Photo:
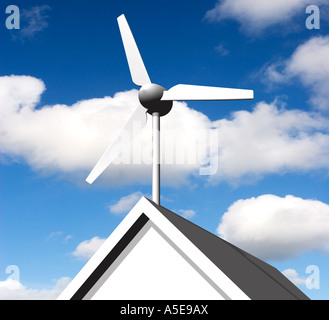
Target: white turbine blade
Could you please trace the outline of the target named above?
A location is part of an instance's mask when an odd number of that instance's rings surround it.
[[[96,164],[87,178],[86,181],[91,184],[95,181],[98,177],[115,159],[128,143],[145,127],[147,121],[147,117],[146,110],[143,106],[139,105],[125,125],[121,130],[113,141]]]
[[[215,87],[204,86],[192,85],[179,84],[166,91],[164,91],[161,100],[169,100],[173,101],[178,100],[246,100],[254,98],[254,94],[253,90],[236,89]]]
[[[123,43],[131,75],[133,81],[136,85],[141,86],[151,82],[145,67],[139,51],[130,28],[126,19],[123,14],[117,18],[118,23]]]

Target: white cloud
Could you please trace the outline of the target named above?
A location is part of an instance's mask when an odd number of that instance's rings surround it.
[[[223,44],[220,44],[215,47],[215,51],[221,55],[222,56],[226,56],[231,52],[228,49],[227,50]]]
[[[26,288],[23,284],[16,280],[9,279],[4,281],[0,281],[0,300],[55,300],[70,282],[70,278],[64,277],[56,281],[54,288],[49,290],[43,289],[42,290],[36,289]]]
[[[241,24],[243,32],[254,35],[260,33],[269,27],[280,24],[281,26],[291,21],[296,15],[305,13],[306,7],[310,4],[308,0],[278,0],[274,1],[266,0],[219,0],[216,4],[214,8],[210,10],[206,13],[205,18],[211,21],[219,21],[225,19],[232,19],[236,20]],[[326,6],[327,4],[326,0],[318,0],[316,4]]]
[[[47,14],[51,8],[47,5],[43,5],[41,6],[35,6],[28,9],[23,9],[20,16],[22,21],[21,28],[19,31],[20,37],[22,39],[27,39],[34,38],[35,34],[43,30],[49,26],[47,20],[48,16]]]
[[[296,270],[292,269],[287,269],[283,271],[282,270],[282,274],[288,278],[291,282],[297,286],[305,285],[306,284],[306,280],[305,276],[304,278],[299,276]]]
[[[59,237],[63,235],[63,232],[61,231],[53,231],[55,232],[51,232],[47,237],[46,240],[49,241],[54,241],[58,239]]]
[[[60,240],[65,243],[69,240],[73,238],[73,235],[66,235],[61,231],[53,231],[55,232],[51,232],[46,238],[47,241],[56,241]]]
[[[273,83],[285,83],[285,84],[294,79],[299,79],[305,87],[310,89],[312,93],[311,101],[314,107],[321,110],[329,111],[329,93],[328,89],[329,85],[329,36],[320,36],[312,38],[301,45],[297,48],[290,58],[282,62],[273,64],[266,68],[265,73],[266,79]]]
[[[32,77],[16,76],[0,78],[1,91],[0,95],[1,103],[1,147],[2,151],[14,156],[23,157],[36,169],[51,169],[67,171],[89,168],[99,155],[104,149],[109,139],[119,128],[132,110],[131,97],[135,95],[135,91],[119,94],[113,98],[93,99],[78,102],[71,106],[62,105],[46,106],[36,110],[36,105],[40,100],[40,96],[45,87],[42,81]],[[126,102],[128,107],[121,108]]]
[[[89,240],[86,240],[80,243],[72,254],[76,257],[82,260],[87,260],[92,257],[92,256],[97,250],[104,242],[107,239],[103,239],[96,236]]]
[[[268,194],[253,198],[237,201],[228,208],[227,212],[223,215],[217,230],[218,234],[224,239],[253,254],[263,259],[284,259],[293,257],[305,252],[312,251],[318,251],[327,254],[329,253],[329,205],[320,201],[314,200],[307,200],[289,195],[283,198],[273,195]]]
[[[141,198],[143,195],[140,191],[133,193],[123,197],[116,203],[112,205],[109,206],[109,208],[110,212],[116,215],[120,215],[126,213],[128,213],[133,207]]]
[[[193,218],[196,214],[197,213],[193,210],[189,209],[180,209],[179,211],[178,209],[178,214],[179,212],[182,216],[183,217],[187,219],[189,219]]]
[[[297,171],[306,171],[324,168],[329,169],[329,136],[328,132],[329,120],[318,115],[298,110],[289,110],[277,107],[279,103],[276,101],[271,104],[263,102],[258,103],[252,112],[244,111],[233,112],[231,120],[223,119],[213,123],[219,132],[218,172],[209,178],[212,183],[224,180],[239,184],[243,179],[256,179],[270,173],[281,173]]]

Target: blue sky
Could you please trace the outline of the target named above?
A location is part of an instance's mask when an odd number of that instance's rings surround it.
[[[171,113],[162,119],[162,132],[168,138],[172,133],[175,139],[163,147],[164,154],[171,153],[173,146],[195,158],[204,157],[197,140],[200,133],[216,131],[220,139],[216,143],[205,141],[212,151],[209,159],[218,163],[218,170],[211,176],[199,176],[200,162],[166,163],[162,168],[162,205],[270,263],[288,276],[312,299],[327,299],[329,295],[329,95],[327,89],[329,85],[329,7],[326,1],[313,0],[320,10],[320,29],[307,29],[305,23],[308,15],[304,12],[310,1],[215,0],[199,1],[168,1],[160,7],[156,1],[33,1],[26,2],[17,0],[15,4],[20,8],[20,30],[7,30],[5,9],[13,2],[2,1],[0,8],[2,15],[0,63],[0,189],[0,298],[54,298],[83,266],[90,255],[111,233],[138,199],[151,194],[151,170],[147,156],[142,164],[113,164],[102,177],[90,186],[84,180],[104,149],[137,105],[137,87],[132,83],[116,19],[123,12],[130,25],[152,82],[157,83],[168,89],[178,83],[253,89],[256,98],[252,101],[208,102],[177,102]],[[152,138],[147,128],[135,143],[147,147]],[[307,282],[311,276],[320,287],[310,289]],[[11,277],[19,281],[9,281],[11,264],[17,266]]]

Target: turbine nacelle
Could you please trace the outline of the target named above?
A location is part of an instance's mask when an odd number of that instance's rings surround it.
[[[163,93],[166,89],[159,85],[152,83],[148,83],[143,85],[140,89],[138,94],[141,105],[146,108],[148,113],[151,114],[158,112],[161,117],[169,113],[172,109],[173,101],[167,100],[165,101],[161,100]]]

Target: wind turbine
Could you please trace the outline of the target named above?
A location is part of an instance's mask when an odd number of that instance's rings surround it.
[[[156,204],[160,205],[160,117],[169,113],[172,108],[173,101],[182,100],[246,100],[253,99],[254,95],[253,90],[236,89],[193,85],[179,84],[168,90],[157,84],[152,83],[147,72],[135,41],[125,16],[123,14],[117,18],[120,31],[132,79],[135,84],[141,87],[138,95],[140,103],[130,118],[109,147],[105,151],[90,173],[86,180],[91,185],[97,178],[114,160],[119,153],[123,148],[122,141],[122,137],[128,133],[131,140],[135,136],[145,127],[147,120],[147,113],[152,114],[152,127],[153,137],[152,144],[153,150],[152,155],[153,159],[152,180],[152,199]],[[140,124],[137,128],[136,123]]]

